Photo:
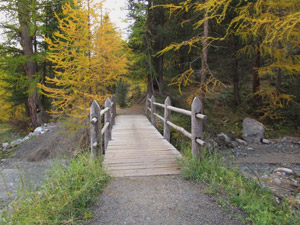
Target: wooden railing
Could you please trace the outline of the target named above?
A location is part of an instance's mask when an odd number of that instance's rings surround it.
[[[111,139],[111,134],[112,128],[115,123],[116,109],[116,100],[115,96],[110,97],[112,98],[107,98],[104,105],[104,109],[101,110],[100,106],[96,100],[93,101],[90,107],[90,137],[91,151],[91,155],[92,159],[94,159],[101,153],[105,154],[105,152],[107,148],[108,143]],[[101,119],[104,114],[103,128],[102,125],[102,121]],[[104,134],[104,142],[103,144],[102,137]]]
[[[199,158],[201,153],[201,147],[206,143],[202,140],[203,132],[203,120],[206,119],[206,116],[202,114],[203,110],[202,104],[199,98],[195,97],[192,103],[191,107],[191,111],[171,106],[171,101],[169,97],[166,98],[164,104],[159,103],[155,101],[155,97],[153,95],[150,99],[147,95],[145,114],[150,120],[154,127],[156,124],[156,118],[160,119],[163,123],[164,127],[164,131],[163,132],[164,138],[170,142],[170,127],[174,128],[175,130],[179,131],[186,136],[191,139],[192,145],[192,153],[194,158]],[[191,132],[189,132],[183,128],[171,122],[170,119],[171,111],[183,114],[191,117]],[[163,117],[156,113],[156,107],[161,107],[164,111],[164,117]],[[150,119],[149,116],[149,111],[150,113]]]

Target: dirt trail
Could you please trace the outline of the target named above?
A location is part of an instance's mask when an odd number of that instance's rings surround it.
[[[225,225],[229,224],[233,225],[242,223],[231,214],[242,215],[241,212],[235,209],[225,210],[221,208],[215,200],[204,193],[206,186],[185,180],[180,176],[149,176],[147,177],[139,177],[113,178],[109,183],[105,190],[100,194],[99,199],[93,209],[93,219],[88,224],[93,225],[106,224],[104,225],[133,224],[177,225],[182,225],[187,224],[191,225],[212,224]],[[145,109],[140,105],[135,105],[129,108],[117,110],[118,114],[126,115],[143,114]]]
[[[243,224],[232,215],[238,215],[242,213],[234,209],[226,210],[222,209],[215,200],[204,193],[206,187],[203,185],[184,180],[179,176],[150,176],[148,177],[139,177],[117,178],[111,180],[106,188],[100,196],[98,201],[93,210],[94,219],[88,224],[93,225],[105,224],[106,225],[133,224],[174,225],[198,225],[205,224],[232,225]]]
[[[145,113],[144,109],[144,105],[135,104],[133,105],[129,108],[117,108],[117,114],[120,115],[138,115],[143,114]]]

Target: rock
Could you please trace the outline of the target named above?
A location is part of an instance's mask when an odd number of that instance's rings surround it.
[[[24,141],[22,139],[18,139],[16,140],[12,142],[11,143],[12,148],[13,147],[22,143]]]
[[[231,148],[234,148],[238,146],[238,143],[233,141],[232,140],[230,137],[223,133],[221,133],[217,135],[218,138],[221,143],[220,144],[220,145],[224,145],[224,143],[227,147]]]
[[[237,138],[236,137],[235,141],[242,145],[243,145],[247,146],[247,142],[241,139]]]
[[[218,138],[227,143],[230,143],[231,142],[231,138],[225,134],[223,133],[221,133],[217,135]]]
[[[43,128],[41,127],[37,127],[36,129],[35,127],[34,133],[36,134],[40,134],[43,130]]]
[[[24,141],[22,142],[27,141],[30,137],[29,136],[25,136],[22,140]]]
[[[239,152],[235,152],[235,155],[238,156],[243,157],[247,157],[248,154],[247,153]]]
[[[264,126],[263,124],[253,119],[249,118],[245,118],[243,121],[243,139],[248,142],[253,143],[260,143],[261,141],[264,137],[264,130],[265,132]]]
[[[5,142],[6,143],[2,143],[2,148],[5,150],[7,147],[8,149],[9,143]]]
[[[281,184],[281,180],[278,178],[274,178],[273,182],[277,185],[280,185]]]
[[[252,147],[248,147],[247,150],[250,151],[254,151],[254,148]]]
[[[239,143],[235,141],[232,141],[232,143],[231,141],[229,145],[231,148],[235,148],[239,146]]]
[[[262,139],[262,143],[265,144],[271,144],[271,140],[270,142],[268,139]]]
[[[285,173],[289,175],[293,175],[294,173],[294,171],[290,169],[282,167],[278,168],[273,171],[274,173],[278,172]]]

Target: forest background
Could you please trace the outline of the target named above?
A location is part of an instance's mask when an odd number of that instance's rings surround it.
[[[199,96],[204,104],[206,114],[211,118],[206,129],[216,132],[229,129],[237,135],[241,127],[242,119],[247,116],[258,118],[275,134],[281,133],[298,134],[300,121],[300,89],[300,68],[299,64],[300,48],[300,1],[268,0],[205,0],[201,1],[159,0],[128,0],[129,19],[132,23],[128,40],[124,41],[107,14],[102,12],[102,1],[80,0],[3,0],[0,9],[7,19],[1,26],[5,29],[5,42],[1,44],[0,76],[0,119],[3,123],[8,121],[28,129],[55,118],[71,118],[76,121],[82,121],[87,117],[89,105],[94,98],[101,102],[110,94],[117,94],[120,103],[125,104],[121,97],[128,91],[127,105],[131,101],[144,98],[147,93],[162,98],[170,96],[174,105],[187,108],[194,96]]]

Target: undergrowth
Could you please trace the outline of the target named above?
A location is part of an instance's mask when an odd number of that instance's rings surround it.
[[[5,224],[62,224],[80,224],[93,216],[89,211],[89,207],[95,202],[96,196],[108,181],[109,177],[104,171],[102,165],[102,160],[91,161],[89,155],[82,155],[70,161],[70,165],[62,165],[57,162],[53,169],[49,170],[49,175],[44,186],[35,191],[30,190],[23,188],[18,199],[10,204],[10,209],[7,209],[2,215],[2,222]]]
[[[258,225],[270,225],[268,224],[277,225],[275,224],[286,225],[299,224],[300,219],[300,215],[295,213],[295,212],[287,203],[278,204],[275,199],[271,191],[264,189],[255,182],[245,178],[239,173],[237,169],[229,168],[221,157],[216,153],[209,153],[204,151],[203,158],[200,160],[193,160],[190,151],[187,151],[186,156],[182,163],[183,169],[183,175],[185,178],[194,180],[198,182],[206,182],[209,186],[209,193],[222,194],[225,198],[229,200],[232,205],[241,209],[247,214],[244,222],[248,221]]]

